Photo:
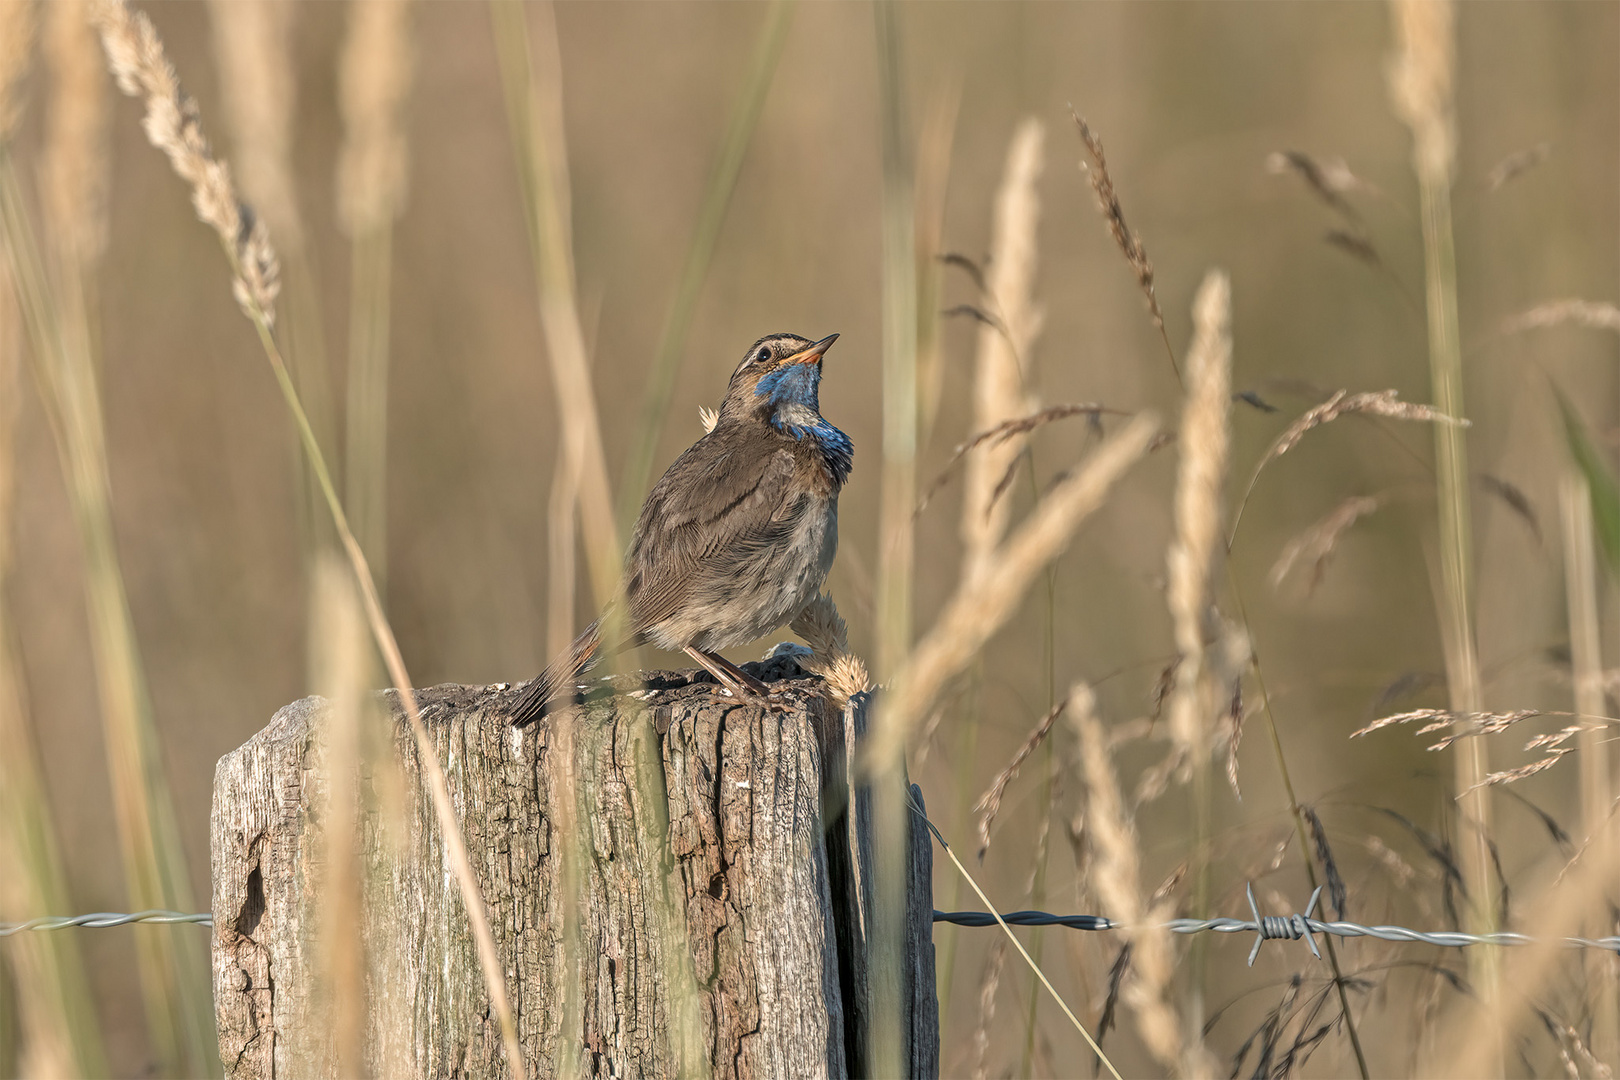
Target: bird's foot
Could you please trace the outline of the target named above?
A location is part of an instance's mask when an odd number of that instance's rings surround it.
[[[772,691],[769,685],[743,670],[719,654],[689,647],[684,650],[714,676],[728,694],[739,701],[777,713],[791,712],[791,707],[783,702],[780,692]]]

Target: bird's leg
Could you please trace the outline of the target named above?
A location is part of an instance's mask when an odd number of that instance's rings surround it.
[[[704,651],[687,645],[683,650],[707,670],[739,700],[753,699],[759,702],[768,702],[770,691],[766,684],[745,672],[718,653]]]

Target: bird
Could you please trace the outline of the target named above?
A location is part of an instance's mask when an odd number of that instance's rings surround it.
[[[851,439],[820,414],[819,389],[824,357],[839,334],[813,341],[791,332],[764,336],[751,345],[732,374],[714,426],[675,460],[646,497],[633,530],[619,590],[600,616],[522,690],[510,712],[514,726],[524,727],[543,717],[554,700],[572,694],[578,675],[605,655],[647,643],[691,656],[736,698],[769,701],[769,688],[719,653],[772,632],[793,619],[821,590],[837,552],[838,496],[854,465]]]

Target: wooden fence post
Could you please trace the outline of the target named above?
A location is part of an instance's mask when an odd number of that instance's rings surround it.
[[[869,793],[844,782],[867,712],[864,696],[838,712],[788,657],[748,666],[782,690],[787,712],[739,705],[694,672],[643,672],[644,692],[623,681],[521,733],[510,728],[501,707],[511,690],[449,685],[418,691],[490,915],[530,1077],[555,1075],[561,1061],[591,1075],[664,1077],[678,1072],[672,1017],[697,1015],[704,1060],[686,1071],[725,1077],[856,1076],[867,1073],[867,962],[873,874]],[[318,822],[327,784],[317,760],[326,702],[310,697],[280,709],[267,727],[217,765],[212,820],[214,986],[222,1058],[229,1080],[335,1074],[329,1003],[321,1000],[322,844]],[[395,744],[405,779],[403,845],[388,843],[372,807],[360,837],[366,898],[359,933],[369,955],[367,1061],[373,1076],[507,1076],[501,1039],[408,730],[395,710]],[[938,1075],[929,834],[912,819],[902,979],[903,1038],[912,1075]],[[585,857],[578,892],[580,935],[572,971],[563,963],[563,890],[550,731],[572,722]],[[637,746],[658,746],[663,784],[636,781]],[[670,999],[676,969],[691,971],[684,1013]],[[658,933],[657,903],[665,903],[675,934]],[[566,1010],[577,1029],[562,1030]]]

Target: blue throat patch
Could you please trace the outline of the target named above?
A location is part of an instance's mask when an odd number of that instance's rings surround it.
[[[824,463],[837,485],[842,486],[851,470],[853,462],[853,445],[847,435],[819,415],[819,388],[820,370],[818,364],[791,364],[772,371],[763,377],[755,389],[756,395],[769,397],[773,408],[771,421],[774,426],[797,439],[810,438],[822,454]],[[816,418],[810,423],[789,422],[783,418],[784,406],[799,406],[791,410],[803,417],[807,411]]]
[[[841,488],[853,467],[853,445],[848,436],[825,419],[819,417],[813,425],[786,424],[773,419],[772,423],[784,432],[798,439],[809,438],[821,452],[824,463],[836,484]]]

